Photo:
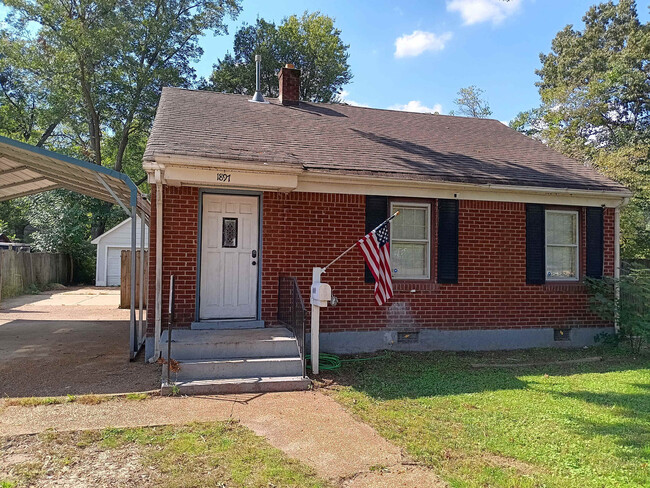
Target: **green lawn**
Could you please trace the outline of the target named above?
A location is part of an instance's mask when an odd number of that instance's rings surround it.
[[[360,418],[377,429],[380,434],[404,448],[417,460],[433,468],[453,487],[650,487],[650,353],[637,358],[627,358],[619,352],[605,353],[603,362],[574,365],[555,365],[501,369],[474,369],[470,364],[478,362],[509,363],[559,360],[604,354],[597,350],[564,351],[558,350],[535,350],[526,352],[390,354],[386,359],[344,364],[340,371],[324,375],[336,383],[328,391]]]
[[[66,433],[46,432],[37,436],[20,436],[7,440],[6,445],[18,446],[30,456],[16,465],[3,465],[0,448],[0,488],[39,486],[39,480],[57,481],[62,486],[95,486],[97,471],[103,469],[107,474],[123,468],[128,471],[117,481],[113,480],[105,486],[208,487],[244,487],[267,488],[276,487],[315,488],[331,486],[325,481],[318,478],[310,468],[286,457],[281,451],[272,447],[262,438],[235,422],[213,422],[184,425],[144,428],[112,429]]]

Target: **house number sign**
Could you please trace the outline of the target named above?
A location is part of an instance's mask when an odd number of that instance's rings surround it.
[[[222,173],[218,173],[217,176],[217,181],[220,182],[230,182],[231,176],[231,174]]]

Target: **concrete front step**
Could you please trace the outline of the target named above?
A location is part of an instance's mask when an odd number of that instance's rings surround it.
[[[277,392],[304,390],[309,389],[311,385],[311,379],[300,376],[290,376],[286,377],[263,377],[241,378],[214,380],[199,380],[182,382],[178,382],[173,385],[162,384],[161,394],[166,395],[174,394],[191,395],[222,394]]]
[[[299,355],[297,341],[291,332],[284,328],[265,328],[263,329],[228,330],[197,330],[179,329],[172,331],[172,348],[171,357],[177,361],[194,360],[269,357],[294,357]],[[165,331],[161,338],[161,347],[164,358],[167,359],[167,332]]]
[[[192,330],[228,330],[251,329],[255,329],[264,328],[265,322],[262,320],[245,320],[247,321],[239,320],[235,321],[231,320],[216,320],[212,321],[206,321],[194,322],[190,325]]]
[[[196,361],[179,361],[180,371],[174,375],[176,381],[185,381],[258,377],[275,377],[302,376],[302,362],[299,356],[294,357],[267,357],[200,360]]]

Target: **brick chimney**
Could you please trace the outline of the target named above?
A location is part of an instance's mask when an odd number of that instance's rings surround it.
[[[279,79],[279,99],[282,104],[286,106],[295,106],[299,105],[300,91],[300,78],[301,72],[299,69],[295,69],[293,64],[288,64],[284,67],[282,67],[278,75]]]

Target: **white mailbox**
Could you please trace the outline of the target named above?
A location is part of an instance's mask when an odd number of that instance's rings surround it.
[[[327,302],[331,300],[332,294],[330,285],[326,283],[313,283],[311,289],[310,304],[320,307],[327,307]]]

